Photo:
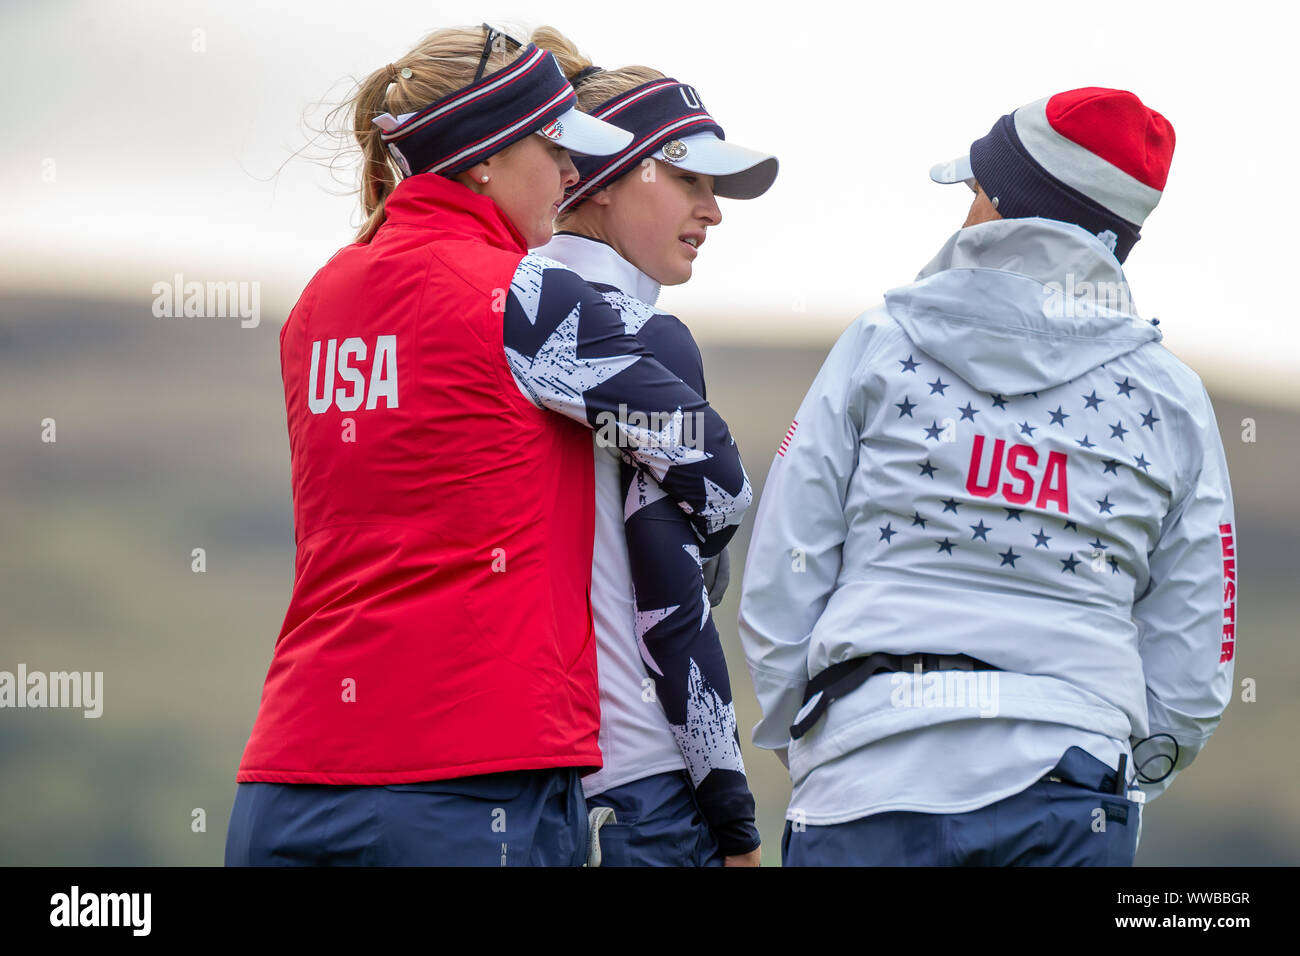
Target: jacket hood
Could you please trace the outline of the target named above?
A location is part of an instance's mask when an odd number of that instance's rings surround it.
[[[957,231],[911,284],[885,294],[886,309],[919,348],[945,364],[978,390],[1007,395],[1018,395],[1063,384],[1104,363],[1162,337],[1160,330],[1138,316],[1120,263],[1100,240],[1073,224],[1037,218],[994,220]]]

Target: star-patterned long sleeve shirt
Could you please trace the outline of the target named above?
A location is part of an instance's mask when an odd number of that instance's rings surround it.
[[[561,414],[603,434],[629,456],[638,468],[648,472],[689,518],[704,557],[716,555],[733,536],[753,495],[739,455],[725,422],[699,395],[668,370],[627,330],[619,312],[581,277],[556,260],[530,253],[521,260],[504,299],[503,339],[506,356],[517,386],[536,406]],[[685,421],[693,424],[692,441],[673,444],[663,437]]]
[[[1050,770],[1068,747],[1077,745],[1114,769],[1124,753],[1134,799],[1155,798],[1193,759],[1219,723],[1230,694],[1235,644],[1236,546],[1227,467],[1210,400],[1196,375],[1159,344],[1160,331],[1135,313],[1120,265],[1100,241],[1074,225],[1019,218],[959,230],[913,284],[893,291],[843,333],[801,405],[773,461],[760,503],[743,579],[739,626],[762,712],[753,741],[787,754],[794,786],[788,818],[812,824],[836,823],[887,810],[962,813],[1019,792]],[[875,652],[967,654],[1001,670],[877,675],[834,703],[803,737],[790,740],[810,677],[839,662]]]
[[[682,510],[665,494],[652,471],[641,470],[609,453],[619,449],[596,433],[597,500],[596,537],[592,597],[599,651],[604,769],[583,782],[591,799],[653,774],[681,768],[688,772],[701,813],[725,855],[744,854],[759,846],[754,800],[746,779],[726,662],[704,585],[700,544]],[[705,399],[705,383],[700,352],[683,322],[654,308],[659,286],[603,242],[572,234],[560,234],[539,252],[572,266],[621,315],[625,328],[671,372]],[[696,441],[699,422],[672,420],[662,436],[663,444]],[[708,489],[714,497],[732,497],[727,488]]]

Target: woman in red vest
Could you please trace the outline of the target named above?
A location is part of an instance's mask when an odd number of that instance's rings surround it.
[[[239,772],[226,849],[227,864],[362,864],[575,865],[586,859],[587,820],[579,776],[601,766],[596,661],[589,596],[593,527],[592,429],[647,416],[698,415],[705,427],[691,447],[674,446],[635,428],[623,429],[628,459],[652,475],[688,516],[703,551],[716,551],[729,539],[752,495],[726,422],[627,332],[620,314],[576,274],[527,250],[548,240],[565,189],[578,181],[568,150],[601,156],[625,147],[630,134],[576,111],[574,92],[551,54],[485,27],[436,31],[405,57],[368,77],[351,103],[364,162],[361,197],[368,217],[355,243],[341,249],[311,280],[281,331],[281,356],[291,454],[297,557],[293,592]]]

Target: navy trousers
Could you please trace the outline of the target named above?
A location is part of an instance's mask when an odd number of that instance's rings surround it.
[[[225,859],[226,866],[298,865],[303,866],[582,866],[586,859],[587,817],[578,770],[566,768],[509,772],[424,783],[352,786],[254,783],[239,783],[227,835]]]
[[[941,814],[897,811],[878,813],[841,824],[802,827],[796,831],[788,819],[781,844],[784,866],[1131,866],[1136,852],[1140,805],[1112,792],[1116,771],[1077,747],[1071,747],[1048,776],[1059,777],[1061,782],[1041,780],[1020,793],[967,813]]]
[[[588,807],[606,806],[614,809],[618,823],[605,823],[598,832],[602,854],[601,866],[691,867],[723,865],[723,855],[711,831],[699,810],[689,778],[684,771],[653,775],[612,789],[587,799]]]

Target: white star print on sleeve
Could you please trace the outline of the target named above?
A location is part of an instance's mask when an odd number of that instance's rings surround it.
[[[701,585],[702,603],[700,629],[704,628],[708,621],[710,612],[710,606],[707,586]],[[702,572],[703,566],[703,560],[700,555],[698,546],[690,544],[683,544],[682,547]],[[701,582],[704,577],[701,573]]]
[[[531,359],[506,345],[505,350],[516,380],[524,383],[534,401],[571,418],[586,421],[586,408],[583,397],[586,392],[638,360],[636,355],[614,355],[597,358],[581,358],[577,356],[579,318],[582,304],[577,303],[565,319],[559,324]]]
[[[544,272],[550,268],[566,268],[556,260],[534,254],[524,256],[511,280],[510,294],[520,306],[524,315],[531,325],[536,325],[540,306]]]
[[[620,291],[605,291],[602,296],[622,315],[626,332],[631,335],[635,335],[655,313],[653,309],[640,300]]]
[[[733,521],[738,524],[744,514],[737,511],[736,502],[738,498],[748,498],[753,495],[747,479],[740,493],[734,496],[727,493],[728,492],[705,477],[704,482],[709,510],[713,517],[709,519],[709,532],[716,532],[728,523]],[[689,513],[689,506],[682,505],[683,509]]]
[[[645,464],[656,481],[662,481],[670,466],[707,460],[711,456],[703,450],[682,442],[683,428],[683,411],[679,406],[661,430],[655,430],[620,421],[616,422],[617,428],[627,441],[628,445],[642,450]],[[704,478],[709,510],[719,519],[736,515],[734,496],[727,496],[724,500],[725,491]],[[719,527],[710,522],[710,531],[716,531]]]
[[[635,615],[635,626],[639,651],[643,660],[649,668],[662,677],[664,672],[655,661],[647,647],[644,639],[647,632],[657,624],[667,618],[678,609],[679,605],[647,611],[637,611]]]
[[[716,692],[705,684],[700,668],[692,658],[690,665],[687,699],[687,718],[684,724],[670,724],[687,764],[693,784],[697,787],[712,770],[719,769],[744,772],[743,760],[739,747],[736,721],[733,703],[724,703]]]
[[[624,517],[625,521],[637,511],[667,496],[660,486],[643,472],[638,470],[633,477],[626,498],[624,508]]]
[[[658,361],[629,330],[639,329],[654,312],[630,299],[600,293],[559,262],[531,254],[522,258],[510,286],[503,317],[503,344],[507,365],[521,392],[537,407],[548,409],[604,433],[606,426],[632,464],[654,476],[663,491],[686,511],[703,553],[710,557],[720,551],[737,528],[754,495],[727,425],[700,395]]]

